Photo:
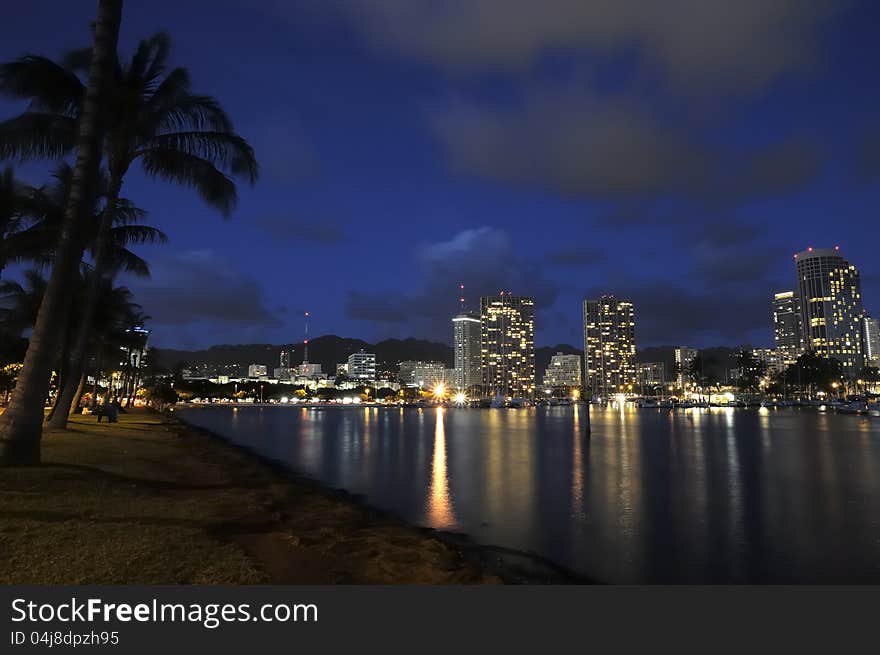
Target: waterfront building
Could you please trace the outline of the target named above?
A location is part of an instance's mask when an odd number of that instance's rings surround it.
[[[628,392],[637,381],[635,357],[636,353],[635,334],[634,306],[631,301],[617,298],[613,295],[604,295],[596,300],[585,300],[583,304],[584,326],[584,343],[586,378],[594,396],[607,397],[612,394]]]
[[[564,354],[559,352],[552,356],[543,379],[543,385],[545,389],[580,387],[582,383],[581,362],[581,356],[574,354]]]
[[[280,381],[289,381],[291,378],[291,368],[281,366],[274,369],[273,373],[274,378]]]
[[[337,363],[336,368],[336,376],[348,376],[348,362],[344,363]]]
[[[752,355],[757,363],[768,373],[779,373],[783,371],[788,364],[793,363],[785,358],[788,356],[778,349],[756,348],[751,351]]]
[[[676,380],[678,388],[683,388],[686,382],[689,378],[689,370],[692,363],[698,355],[698,351],[692,348],[681,346],[674,349],[674,354],[676,373]]]
[[[454,369],[453,387],[466,392],[481,385],[481,322],[479,317],[470,313],[462,313],[453,317]]]
[[[637,362],[637,369],[638,390],[641,395],[662,395],[667,380],[666,369],[666,364],[663,362]]]
[[[439,383],[446,383],[446,369],[443,362],[417,361],[408,360],[401,362],[400,361],[398,379],[402,385],[413,386],[421,388],[429,388]]]
[[[861,293],[859,270],[840,255],[839,247],[818,249],[810,248],[795,255],[805,348],[823,357],[838,359],[842,363],[844,374],[851,378],[856,377],[864,365],[864,353],[862,347],[862,319],[864,315]]]
[[[348,377],[354,380],[374,381],[376,378],[376,355],[373,353],[367,353],[361,350],[357,353],[353,353],[348,357],[347,372]]]
[[[865,358],[865,366],[874,367],[880,367],[880,320],[865,315],[862,320],[863,340],[863,347]]]
[[[804,336],[802,322],[802,311],[798,294],[794,291],[784,291],[773,294],[773,323],[775,347],[785,364],[793,364],[804,350]]]
[[[298,377],[312,378],[316,378],[322,375],[322,368],[321,364],[304,361],[304,362],[297,366],[295,370]]]
[[[532,298],[509,295],[503,292],[499,295],[482,297],[480,301],[481,343],[481,375],[484,393],[494,396],[499,394],[508,397],[533,397],[535,392],[534,311],[534,302]]]
[[[248,378],[254,379],[267,378],[268,376],[268,368],[266,365],[256,364],[250,364],[248,368]]]

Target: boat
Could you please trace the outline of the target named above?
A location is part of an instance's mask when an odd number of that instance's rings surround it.
[[[874,405],[868,409],[868,415],[874,418],[880,418],[880,408],[878,408],[876,404]]]
[[[853,401],[851,402],[839,405],[836,409],[837,413],[848,414],[861,414],[867,412],[867,403],[864,401]]]
[[[688,409],[692,408],[696,406],[692,401],[688,400],[684,400],[678,404],[678,408],[683,409]]]
[[[505,398],[500,394],[498,394],[490,401],[490,408],[505,408],[506,404]]]
[[[655,409],[659,407],[658,400],[649,398],[647,399],[643,399],[637,402],[637,406],[641,408],[648,408]]]
[[[780,406],[778,402],[773,400],[766,400],[762,401],[760,406],[763,408],[776,408]]]
[[[659,408],[666,409],[672,409],[676,406],[675,405],[674,401],[671,399],[664,399],[658,404]]]

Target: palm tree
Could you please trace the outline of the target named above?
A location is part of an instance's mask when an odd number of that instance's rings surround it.
[[[69,305],[69,288],[81,257],[77,235],[85,219],[89,199],[93,197],[100,167],[106,102],[110,89],[122,11],[122,0],[99,0],[87,86],[79,113],[76,134],[76,163],[51,277],[41,304],[12,400],[0,419],[0,465],[39,465],[43,410],[50,382],[52,360],[59,336],[56,327]],[[42,108],[54,111],[51,106],[41,107],[38,102],[33,108],[37,116]]]
[[[114,276],[119,271],[125,271],[140,277],[149,277],[149,266],[144,260],[129,250],[129,245],[149,243],[166,243],[167,236],[156,228],[138,224],[147,215],[145,211],[137,207],[127,199],[119,198],[112,216],[113,225],[110,230],[110,248],[108,254],[108,265]],[[78,382],[81,376],[84,362],[82,356],[71,357],[74,340],[79,334],[78,326],[82,325],[84,319],[81,312],[71,312],[62,352],[60,387],[55,403],[47,419],[52,427],[64,428],[70,410],[76,403]],[[32,204],[41,219],[25,232],[35,233],[34,240],[38,242],[52,242],[61,220],[72,173],[69,166],[61,163],[54,173],[55,183],[38,191]],[[97,228],[103,212],[95,201],[93,219],[88,225],[82,236],[87,249],[94,251]],[[102,177],[101,184],[102,193],[106,186],[106,178]],[[93,271],[84,278],[90,279],[95,275]]]
[[[231,121],[215,99],[191,93],[189,75],[184,68],[166,69],[171,40],[161,33],[141,42],[127,66],[117,63],[113,81],[112,99],[107,109],[104,149],[109,175],[106,203],[92,251],[95,273],[84,300],[84,316],[71,350],[71,360],[82,360],[97,303],[101,279],[113,277],[109,259],[109,229],[125,176],[132,165],[139,162],[146,175],[193,188],[211,206],[228,215],[235,205],[237,194],[233,177],[240,177],[252,184],[256,180],[257,166],[252,147],[234,131]],[[31,110],[10,122],[16,132],[14,138],[4,139],[5,130],[0,124],[0,154],[25,157],[63,154],[69,148],[71,123],[77,120],[82,89],[76,82],[77,57],[70,57],[60,64],[42,57],[28,56],[0,68],[1,86],[18,97],[30,99],[38,107],[55,108],[41,114],[30,123],[25,120]]]

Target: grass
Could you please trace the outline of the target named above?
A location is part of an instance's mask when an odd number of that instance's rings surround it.
[[[75,417],[66,431],[45,431],[42,467],[0,469],[0,583],[67,584],[103,583],[296,584],[352,583],[370,584],[495,582],[464,562],[455,549],[416,529],[382,516],[309,483],[283,474],[254,457],[157,413],[138,411],[120,415],[119,424],[96,423],[94,416]]]

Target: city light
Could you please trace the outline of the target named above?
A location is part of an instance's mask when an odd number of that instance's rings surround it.
[[[439,382],[434,386],[432,390],[432,394],[435,399],[439,401],[443,399],[446,393],[446,386],[443,382]]]
[[[453,401],[456,405],[460,406],[464,406],[467,402],[467,398],[465,394],[461,392],[457,392],[453,397]]]

